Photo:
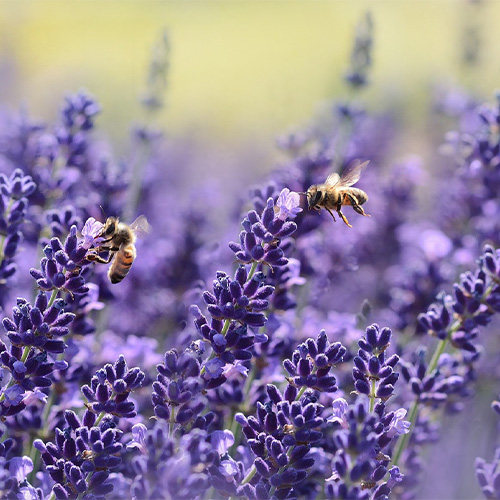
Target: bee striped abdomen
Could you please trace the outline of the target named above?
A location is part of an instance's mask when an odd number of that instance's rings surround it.
[[[342,205],[352,205],[349,195],[355,198],[358,205],[362,205],[368,200],[368,196],[363,190],[356,188],[349,188],[349,190],[344,192],[342,196]]]
[[[108,277],[113,284],[121,282],[125,277],[128,273],[136,257],[136,250],[134,244],[130,244],[125,247],[120,249],[116,254],[108,273]]]

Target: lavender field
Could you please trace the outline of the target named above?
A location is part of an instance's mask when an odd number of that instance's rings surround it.
[[[500,75],[499,60],[481,77],[491,53],[483,2],[462,2],[463,25],[457,24],[453,74],[399,87],[397,80],[383,89],[387,99],[374,99],[382,86],[375,49],[385,35],[378,25],[377,10],[356,9],[356,22],[336,41],[347,48],[328,99],[321,99],[309,117],[268,136],[266,124],[245,142],[224,145],[224,135],[200,130],[201,120],[172,133],[162,116],[174,107],[177,30],[158,30],[142,77],[136,115],[132,105],[105,108],[92,88],[68,88],[44,119],[30,112],[30,95],[19,105],[16,88],[15,57],[4,48],[0,55],[4,99],[0,99],[0,488],[0,499],[152,500],[217,499],[500,499],[500,367],[500,107],[500,88],[483,86]],[[213,126],[231,121],[231,96]],[[133,84],[124,79],[115,89],[119,93]],[[32,96],[37,109],[44,110],[41,97]],[[263,110],[248,105],[249,116]],[[115,139],[127,127],[126,141]],[[414,91],[420,98],[404,100]]]

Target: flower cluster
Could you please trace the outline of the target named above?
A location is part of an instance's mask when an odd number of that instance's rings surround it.
[[[186,428],[189,421],[200,419],[206,422],[209,417],[206,413],[203,417],[199,414],[205,409],[207,402],[201,391],[205,387],[200,378],[200,363],[191,351],[186,350],[179,355],[175,350],[165,352],[165,363],[157,365],[158,375],[157,380],[153,384],[152,400],[156,417],[169,421],[171,425],[179,424],[180,428]],[[194,421],[193,425],[198,424]]]
[[[438,297],[438,301],[430,306],[428,311],[418,316],[418,332],[431,334],[442,340],[449,340],[457,348],[476,353],[476,348],[473,342],[477,336],[479,327],[484,327],[490,322],[493,315],[500,310],[500,288],[498,282],[500,275],[500,257],[498,252],[490,246],[486,245],[478,262],[478,267],[475,273],[469,272],[461,274],[459,283],[454,283],[453,296],[442,294]]]
[[[333,401],[333,416],[328,420],[336,426],[332,436],[334,455],[332,466],[332,476],[326,481],[325,492],[327,498],[349,497],[362,498],[383,498],[390,494],[393,484],[402,480],[398,467],[389,468],[390,457],[383,453],[395,437],[408,432],[409,428],[409,422],[404,420],[407,410],[401,409],[386,413],[384,404],[378,404],[373,413],[368,413],[363,402],[359,401],[350,407],[344,399],[340,398]],[[384,480],[389,472],[391,477],[388,481]]]
[[[131,418],[137,415],[134,403],[129,400],[130,393],[142,385],[145,378],[144,372],[138,367],[129,369],[124,357],[120,356],[114,364],[107,364],[93,376],[90,385],[83,385],[82,392],[88,402],[86,407],[94,413],[100,415],[107,414],[125,418]]]
[[[285,188],[281,193],[275,206],[274,198],[269,198],[260,216],[255,210],[250,210],[242,222],[244,230],[240,234],[240,243],[230,242],[230,247],[238,261],[245,264],[252,263],[260,263],[267,264],[270,268],[286,265],[288,261],[280,247],[281,240],[292,235],[297,229],[295,222],[286,219],[292,219],[302,210],[299,206],[299,195]]]
[[[213,475],[209,473],[208,467],[217,467],[218,455],[216,450],[209,440],[206,431],[200,429],[196,429],[184,436],[177,442],[171,437],[161,421],[149,430],[142,424],[136,424],[132,430],[134,438],[126,447],[139,452],[135,457],[133,463],[134,478],[130,490],[133,497],[148,500],[172,498],[191,498],[198,495],[202,495],[210,488]]]
[[[394,369],[399,360],[399,355],[386,356],[385,351],[389,347],[392,334],[391,330],[388,328],[379,329],[378,325],[374,324],[366,329],[366,338],[361,339],[358,343],[359,347],[358,354],[353,361],[355,366],[353,370],[354,385],[358,393],[368,395],[372,398],[377,398],[382,400],[386,400],[393,394],[394,386],[398,379],[399,375]]]
[[[236,419],[242,426],[250,448],[255,455],[254,466],[258,477],[252,481],[253,485],[245,484],[244,493],[251,498],[270,498],[274,493],[279,498],[285,498],[295,486],[304,481],[307,476],[307,470],[313,466],[314,459],[308,456],[312,444],[318,442],[322,435],[319,429],[323,423],[323,419],[319,415],[321,405],[312,402],[309,394],[305,394],[297,401],[286,399],[287,395],[283,396],[275,386],[269,385],[267,389],[270,400],[267,404],[257,403],[257,413],[256,417],[251,416],[247,418],[241,413],[236,415]]]
[[[331,344],[329,341],[324,329],[318,336],[316,340],[309,339],[298,347],[294,352],[291,359],[286,359],[283,364],[284,368],[290,374],[288,391],[297,392],[293,389],[301,389],[310,388],[322,392],[334,392],[337,390],[335,377],[330,374],[331,369],[336,365],[341,363],[346,352],[346,348],[339,342]]]
[[[57,499],[73,498],[86,495],[94,495],[101,498],[113,490],[113,486],[108,480],[110,472],[119,466],[121,459],[117,455],[121,450],[123,446],[119,441],[123,432],[113,427],[112,421],[104,420],[97,424],[95,417],[91,412],[86,412],[82,423],[75,413],[69,410],[64,414],[66,425],[64,431],[56,429],[55,442],[44,443],[40,440],[36,440],[34,445],[41,455],[50,476],[55,483],[52,490]]]

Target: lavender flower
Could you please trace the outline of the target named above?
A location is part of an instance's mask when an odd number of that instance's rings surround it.
[[[307,469],[312,467],[314,460],[308,454],[312,444],[318,441],[323,436],[319,429],[323,423],[323,419],[319,417],[320,405],[310,401],[310,397],[306,394],[298,401],[285,400],[276,387],[268,385],[268,393],[270,400],[267,404],[257,403],[257,415],[246,418],[241,414],[237,414],[236,419],[243,427],[243,431],[248,440],[249,445],[256,457],[253,463],[257,473],[257,480],[252,480],[253,485],[245,484],[242,492],[252,497],[264,495],[269,499],[275,492],[281,498],[285,498],[295,487],[307,478]]]
[[[372,398],[379,398],[385,401],[393,394],[394,386],[400,375],[393,370],[399,360],[399,356],[393,355],[387,358],[385,352],[390,344],[392,333],[389,328],[379,329],[378,325],[374,324],[366,329],[366,338],[361,339],[358,343],[359,346],[358,355],[353,359],[355,367],[353,370],[354,384],[356,389],[359,393],[368,395]]]
[[[297,214],[301,212],[303,208],[300,208],[300,199],[298,193],[290,192],[290,189],[284,188],[281,192],[276,203],[276,206],[279,207],[279,211],[278,218],[282,220],[291,219],[295,218]]]
[[[497,282],[500,271],[500,260],[499,253],[490,246],[486,245],[478,262],[478,267],[475,273],[469,272],[462,274],[459,283],[454,284],[454,297],[442,294],[438,297],[438,301],[430,306],[428,312],[419,316],[419,326],[418,331],[432,334],[443,340],[450,340],[455,347],[475,353],[476,348],[473,342],[477,336],[479,327],[484,327],[490,322],[493,315],[499,308],[500,300],[500,290]]]
[[[285,265],[287,261],[280,247],[280,240],[289,236],[294,233],[297,227],[295,223],[285,219],[295,217],[299,210],[299,198],[297,194],[284,189],[281,193],[279,199],[279,211],[277,217],[275,211],[275,204],[273,198],[268,198],[266,206],[260,215],[254,210],[250,211],[242,223],[244,230],[240,234],[240,243],[231,242],[229,246],[240,263],[263,263],[272,267]]]
[[[119,442],[122,432],[111,425],[111,421],[104,420],[98,425],[91,426],[96,423],[95,419],[89,418],[90,413],[86,414],[82,424],[74,412],[66,411],[65,416],[67,427],[64,432],[57,428],[55,442],[49,442],[45,444],[40,440],[36,440],[34,444],[36,448],[41,454],[42,458],[51,477],[55,483],[52,490],[56,498],[70,498],[92,494],[99,497],[105,496],[113,490],[113,486],[108,479],[110,471],[118,467],[121,461],[120,457],[116,456],[124,446]]]
[[[485,499],[497,499],[500,493],[499,482],[498,475],[499,477],[498,466],[500,459],[500,449],[497,447],[492,463],[487,463],[483,458],[477,458],[475,464],[476,476]]]
[[[203,417],[199,416],[207,404],[207,399],[201,394],[204,386],[200,377],[200,363],[189,349],[179,355],[174,349],[165,353],[165,362],[157,366],[158,374],[157,381],[153,383],[153,392],[152,401],[154,406],[155,416],[170,421],[170,435],[174,431],[173,426],[175,422],[183,430],[189,422],[193,423],[197,418],[204,420],[209,419],[210,415]]]
[[[120,356],[114,364],[107,364],[93,376],[90,385],[83,385],[82,392],[88,402],[87,406],[89,410],[97,414],[105,414],[114,415],[118,417],[129,418],[135,417],[137,413],[133,402],[129,400],[130,393],[142,385],[145,375],[138,367],[129,369],[124,357]]]
[[[331,345],[324,330],[318,336],[316,340],[309,339],[298,347],[294,352],[291,360],[285,360],[283,364],[284,367],[290,375],[289,384],[287,391],[296,394],[296,389],[307,388],[311,388],[321,392],[334,392],[337,390],[335,377],[329,373],[332,367],[342,362],[346,349],[339,341]]]
[[[164,424],[160,421],[149,431],[143,429],[140,441],[140,448],[136,447],[141,453],[134,458],[133,465],[135,476],[131,488],[131,492],[134,498],[148,499],[189,498],[198,495],[202,495],[211,487],[211,475],[207,469],[216,461],[217,453],[209,442],[206,431],[195,429],[187,435],[182,437],[178,444],[170,437]]]
[[[28,204],[27,198],[36,190],[36,185],[30,176],[25,176],[21,169],[15,169],[8,178],[4,173],[0,174],[0,306],[4,305],[4,293],[2,289],[5,283],[16,271],[16,266],[14,258],[19,249],[19,245],[22,240],[21,226],[25,220]]]

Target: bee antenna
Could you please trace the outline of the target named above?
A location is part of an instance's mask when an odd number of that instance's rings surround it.
[[[297,192],[297,194],[301,195],[305,195],[308,193],[306,192]]]

